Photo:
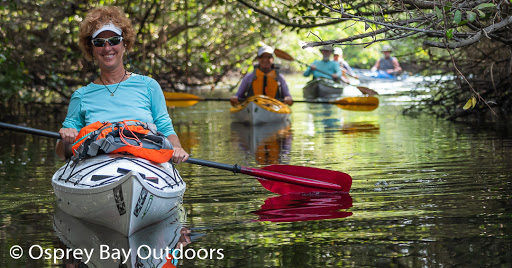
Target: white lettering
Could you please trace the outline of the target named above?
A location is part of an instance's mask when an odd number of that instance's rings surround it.
[[[86,260],[84,263],[86,264],[90,262],[89,261],[91,260],[92,255],[94,251],[94,249],[91,249],[89,253],[87,250],[88,249],[83,249],[83,253],[84,252],[87,259]],[[83,257],[83,254],[82,255]],[[76,257],[75,258],[76,260]]]
[[[179,259],[177,260],[183,259],[183,244],[180,244],[180,248],[178,249],[174,249],[172,253],[172,255],[174,258],[175,259]],[[176,256],[176,254],[179,254],[179,256]]]
[[[204,259],[208,258],[209,254],[207,250],[205,249],[199,249],[197,253],[197,257],[200,259]],[[204,257],[200,257],[202,256],[200,255],[202,251],[206,254],[205,255]]]
[[[196,255],[196,253],[194,249],[187,249],[184,254],[185,256],[185,258],[190,259],[188,260],[193,259],[194,259]],[[192,254],[193,252],[192,257],[189,257],[187,253],[189,252],[192,252]]]
[[[218,259],[224,259],[224,254],[222,253],[223,251],[223,249],[218,249],[217,252],[218,256],[219,255],[221,256],[216,258]]]
[[[131,254],[131,249],[131,248],[127,250],[129,251],[125,251],[123,248],[122,251],[124,257],[124,261],[121,263],[125,264],[128,260],[128,259]]]
[[[149,246],[145,245],[141,245],[141,247],[140,245],[137,251],[137,256],[143,260],[145,260],[151,257],[151,248]],[[141,253],[141,249],[145,249],[145,253],[147,254],[144,258]]]
[[[41,258],[43,254],[43,250],[41,246],[38,245],[34,245],[29,248],[29,255],[31,259],[36,260],[34,259],[39,259]],[[39,249],[39,253],[41,253],[37,257],[32,255],[32,251],[34,247],[35,248]]]
[[[65,255],[65,251],[59,248],[58,248],[53,251],[53,263],[57,263],[57,260],[59,260],[63,259]],[[69,253],[69,249],[70,250],[69,248],[67,252]],[[48,250],[51,251],[51,250],[52,249]],[[60,255],[60,256],[57,255],[61,254]],[[51,254],[50,255],[51,257]]]
[[[110,257],[109,250],[109,246],[107,245],[100,245],[100,258],[101,260],[108,259]],[[105,253],[106,255],[106,256],[104,255]]]

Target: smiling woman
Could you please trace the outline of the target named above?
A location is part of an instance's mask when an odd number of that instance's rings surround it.
[[[122,10],[117,7],[98,7],[90,11],[80,26],[79,43],[80,48],[85,58],[96,63],[101,72],[94,81],[74,92],[69,105],[67,116],[59,133],[62,138],[57,145],[57,153],[62,160],[71,156],[71,146],[75,141],[79,131],[86,126],[96,122],[119,122],[127,120],[136,120],[156,125],[156,130],[166,136],[174,149],[173,162],[179,163],[188,159],[188,154],[183,150],[168,113],[162,90],[158,82],[152,78],[126,71],[123,62],[124,55],[133,47],[135,35],[130,21]]]

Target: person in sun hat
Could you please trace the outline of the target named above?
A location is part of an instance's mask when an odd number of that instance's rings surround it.
[[[379,59],[371,69],[373,71],[382,71],[392,75],[398,75],[402,70],[398,61],[396,58],[391,56],[392,51],[392,47],[389,45],[384,45],[381,50],[381,51],[384,55],[385,56],[380,59]]]
[[[351,76],[355,78],[358,78],[358,76],[353,70],[348,63],[344,60],[343,56],[343,52],[341,48],[339,47],[335,47],[333,53],[333,60],[339,63],[341,69],[343,73],[342,79],[346,82],[348,82],[348,78],[345,76],[347,75]]]
[[[98,7],[89,11],[80,26],[79,33],[79,46],[85,58],[99,68],[100,72],[97,78],[85,86],[78,89],[72,95],[66,117],[59,132],[62,139],[57,142],[56,152],[63,161],[71,156],[71,146],[82,128],[94,122],[117,122],[125,120],[137,120],[147,123],[155,124],[158,131],[165,135],[172,145],[174,152],[172,159],[176,164],[187,160],[189,155],[182,147],[167,110],[166,103],[162,90],[158,82],[150,77],[126,71],[123,61],[125,54],[134,46],[135,34],[131,22],[121,8],[111,6],[109,7]]]
[[[342,75],[342,71],[338,62],[332,61],[330,59],[331,53],[332,55],[334,48],[330,45],[325,45],[320,48],[323,57],[322,60],[317,60],[312,63],[306,70],[302,75],[307,76],[313,75],[314,80],[316,78],[327,78],[332,79],[336,81],[340,79]]]
[[[242,100],[254,95],[265,95],[280,100],[289,105],[294,104],[286,82],[282,74],[279,73],[279,66],[274,63],[274,50],[271,46],[264,45],[259,48],[257,52],[257,59],[258,63],[254,67],[254,71],[247,74],[242,80],[239,88],[236,94],[230,98],[230,101],[233,106],[237,105]]]

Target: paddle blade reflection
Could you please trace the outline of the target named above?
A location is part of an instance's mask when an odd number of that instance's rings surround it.
[[[292,222],[343,218],[351,216],[354,213],[347,211],[340,211],[352,207],[352,197],[348,194],[320,193],[314,194],[285,195],[268,198],[259,210],[252,212],[260,217],[257,221],[286,222]]]

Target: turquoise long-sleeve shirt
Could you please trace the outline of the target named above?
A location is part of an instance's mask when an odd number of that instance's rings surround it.
[[[113,97],[105,86],[92,83],[75,91],[72,96],[65,121],[63,123],[63,128],[74,128],[78,131],[85,126],[98,121],[102,122],[106,121],[115,122],[126,120],[139,120],[146,123],[154,123],[157,127],[158,131],[162,132],[166,137],[172,134],[176,134],[167,110],[165,99],[161,88],[157,81],[149,77],[136,74],[132,74],[129,78],[119,84],[107,85],[108,89],[115,92]]]
[[[315,71],[311,70],[311,67],[308,67],[306,71],[302,74],[306,77],[311,75],[312,74],[313,74],[313,78],[320,78],[320,77],[332,79],[332,74],[336,73],[338,77],[341,77],[342,73],[339,63],[334,61],[330,61],[316,60],[310,65],[314,65],[317,69]],[[324,73],[328,73],[330,75],[328,75]]]

